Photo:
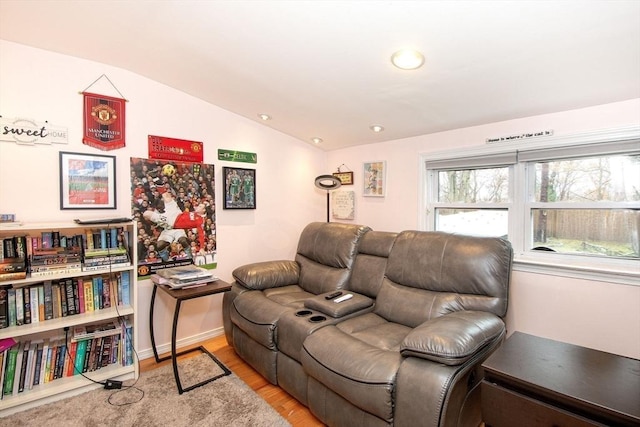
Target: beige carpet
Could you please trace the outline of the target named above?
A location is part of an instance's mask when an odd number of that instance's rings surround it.
[[[262,427],[291,426],[288,422],[283,418],[258,395],[236,376],[232,374],[180,395],[178,394],[171,365],[166,366],[143,373],[133,388],[117,392],[101,389],[88,392],[80,395],[25,411],[0,419],[0,426],[54,426],[58,427],[93,426],[179,427],[184,426],[251,426]],[[221,373],[221,369],[206,354],[179,361],[182,386],[186,387]],[[121,406],[110,405],[109,400],[114,404],[125,404]],[[131,384],[134,380],[128,380],[125,385]]]

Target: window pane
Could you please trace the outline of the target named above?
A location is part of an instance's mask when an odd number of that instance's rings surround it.
[[[631,209],[609,210],[583,209],[532,209],[533,221],[534,226],[533,235],[534,248],[542,249],[547,248],[560,253],[583,254],[604,256],[636,258],[640,257],[639,248],[640,211]]]
[[[491,202],[507,202],[509,199],[508,182],[509,176],[509,167],[503,167],[501,168],[475,169],[443,171],[438,172],[438,202],[457,202],[468,203]]]
[[[469,235],[499,237],[507,238],[508,232],[508,209],[444,209],[438,208],[436,211],[436,230],[441,231]]]
[[[535,202],[596,202],[600,201],[621,202],[636,201],[640,200],[640,155],[621,155],[619,156],[604,156],[570,160],[535,163],[536,178],[535,183]]]

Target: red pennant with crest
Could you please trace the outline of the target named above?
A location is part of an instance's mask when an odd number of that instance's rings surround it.
[[[83,140],[84,144],[106,151],[124,147],[125,145],[125,108],[126,100],[107,96],[83,92],[84,100],[83,129],[84,127]]]

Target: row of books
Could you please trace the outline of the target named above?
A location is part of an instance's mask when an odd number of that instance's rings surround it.
[[[130,305],[131,279],[129,270],[106,275],[101,275],[53,280],[45,280],[44,282],[22,287],[0,286],[0,328],[39,322],[109,308],[117,305],[122,306]]]
[[[133,364],[133,349],[131,325],[126,321],[121,325],[114,321],[107,323],[106,333],[89,334],[87,338],[74,340],[67,339],[63,336],[47,339],[21,341],[0,352],[0,397],[15,395],[30,390],[34,387],[54,381],[58,379],[91,372],[113,364],[118,364],[125,366]]]
[[[25,279],[27,277],[44,277],[56,274],[70,274],[82,271],[94,271],[104,269],[111,265],[126,266],[131,266],[129,243],[129,231],[123,227],[115,228],[87,229],[85,233],[68,236],[63,236],[58,232],[41,232],[39,236],[20,235],[4,238],[0,247],[0,281]]]

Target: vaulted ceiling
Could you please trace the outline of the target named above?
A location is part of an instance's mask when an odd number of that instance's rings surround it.
[[[293,1],[170,1],[136,1],[0,0],[0,38],[123,68],[162,83],[312,144],[313,136],[324,140],[317,147],[327,150],[584,107],[640,97],[640,1]],[[391,54],[402,48],[414,48],[423,53],[426,62],[420,69],[408,71],[395,68],[390,61]],[[371,125],[384,126],[383,132],[372,132]],[[266,122],[257,117],[261,112],[272,117]]]

